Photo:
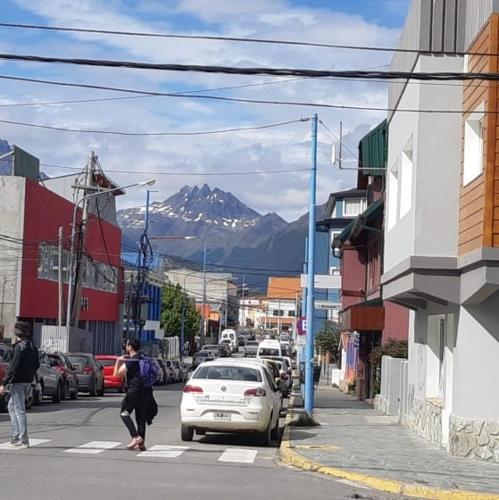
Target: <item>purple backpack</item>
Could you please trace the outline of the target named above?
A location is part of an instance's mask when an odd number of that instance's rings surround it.
[[[160,377],[160,369],[157,363],[150,357],[142,356],[139,360],[140,379],[145,387],[149,388],[153,386],[157,381]]]

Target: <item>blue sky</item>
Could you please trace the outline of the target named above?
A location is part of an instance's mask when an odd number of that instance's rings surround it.
[[[265,131],[197,137],[123,138],[112,136],[44,131],[18,126],[0,126],[0,136],[36,154],[45,163],[67,166],[83,165],[90,149],[96,150],[104,168],[133,170],[132,174],[111,174],[120,184],[145,177],[144,171],[165,171],[191,174],[162,177],[158,175],[159,199],[164,199],[185,184],[209,184],[232,192],[246,203],[263,213],[274,211],[291,220],[305,211],[307,173],[229,177],[206,175],[228,170],[246,172],[274,169],[299,169],[308,167],[309,149],[309,124],[299,124]],[[2,0],[2,21],[134,31],[202,33],[360,45],[395,46],[410,0],[175,0],[45,0],[39,3],[28,0]],[[106,97],[117,97],[117,93],[0,81],[0,118],[63,127],[144,132],[159,131],[193,131],[273,123],[308,116],[317,109],[224,103],[191,99],[151,98],[83,104],[12,106],[6,105]],[[102,58],[219,65],[352,69],[385,68],[391,58],[388,54],[247,44],[56,33],[0,28],[0,48],[2,52],[57,55],[67,57]],[[271,78],[124,70],[0,62],[0,74],[152,90],[172,91],[201,89],[269,82]],[[378,106],[386,106],[386,86],[380,83],[282,79],[274,84],[212,93],[232,97]],[[384,118],[385,114],[359,111],[319,110],[320,118],[334,130],[342,120],[352,148],[369,129]],[[354,176],[333,169],[329,161],[331,144],[336,140],[324,130],[320,130],[319,200],[325,200],[329,192],[354,185]],[[125,207],[140,203],[140,195],[131,192],[122,202]],[[68,170],[47,168],[48,175],[60,175]]]

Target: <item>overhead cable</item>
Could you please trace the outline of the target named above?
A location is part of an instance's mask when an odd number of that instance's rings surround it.
[[[213,74],[246,75],[290,76],[311,78],[340,77],[352,79],[364,78],[389,80],[400,79],[409,79],[425,81],[457,81],[478,80],[495,81],[499,80],[499,73],[451,72],[421,72],[405,71],[337,70],[290,68],[260,67],[243,67],[208,65],[180,64],[176,63],[153,63],[133,61],[75,58],[67,58],[51,56],[0,53],[0,60],[29,62],[34,63],[64,64],[95,67],[139,69],[181,72],[195,72]]]
[[[365,46],[304,41],[294,40],[268,39],[249,37],[243,37],[212,35],[181,34],[169,33],[137,32],[71,27],[67,27],[27,24],[14,23],[0,23],[0,27],[2,27],[67,32],[142,37],[204,40],[267,44],[323,48],[365,51],[371,51],[395,53],[413,53],[425,55],[445,56],[443,55],[456,56],[472,55],[481,56],[499,56],[497,53],[477,52],[470,52],[466,53],[457,51],[429,51],[416,48],[397,48],[377,46]]]

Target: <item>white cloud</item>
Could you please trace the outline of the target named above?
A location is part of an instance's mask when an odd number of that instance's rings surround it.
[[[137,171],[136,178],[151,177],[144,171],[198,172],[198,176],[158,176],[158,199],[166,198],[183,185],[206,182],[232,192],[260,212],[276,212],[288,219],[296,218],[307,209],[307,172],[278,175],[203,177],[202,172],[225,171],[244,171],[309,168],[309,123],[302,123],[281,128],[213,136],[132,138],[51,132],[10,126],[2,127],[2,136],[39,156],[47,164],[83,165],[90,149],[95,149],[105,168]],[[186,14],[199,20],[197,33],[213,33],[203,23],[216,23],[219,33],[257,37],[308,40],[317,42],[386,45],[393,44],[399,33],[356,16],[339,13],[332,10],[289,6],[284,0],[220,1],[182,0],[164,9],[165,2],[145,1],[133,16],[125,2],[50,0],[34,3],[29,0],[16,0],[17,4],[54,24],[137,31],[178,31],[170,15]],[[204,64],[322,68],[363,68],[384,65],[388,60],[386,54],[247,44],[75,34],[62,34],[40,37],[37,41],[21,34],[4,43],[6,50],[19,52]],[[3,118],[69,127],[143,131],[205,130],[277,122],[308,116],[317,110],[313,108],[224,103],[215,101],[159,98],[146,98],[119,101],[32,108],[1,108]],[[30,65],[29,74],[46,78],[152,90],[216,87],[270,81],[268,77],[252,77],[103,69],[97,68]],[[383,106],[387,103],[384,84],[323,79],[291,81],[257,87],[212,93],[254,99],[289,100],[355,105]],[[16,101],[43,101],[110,96],[106,92],[1,82],[0,103]],[[319,202],[324,201],[332,190],[345,188],[354,183],[353,173],[334,171],[330,164],[330,144],[334,139],[320,128]],[[351,131],[352,148],[369,127],[383,119],[383,113],[328,109],[319,111],[320,118],[336,130],[341,119],[346,131]],[[120,201],[127,206],[142,203],[143,194],[132,190]],[[112,174],[117,182],[128,183],[132,174]],[[3,73],[12,73],[22,67],[9,63],[3,65]]]

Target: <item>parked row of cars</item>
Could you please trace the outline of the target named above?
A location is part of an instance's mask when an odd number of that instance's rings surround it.
[[[288,395],[293,383],[291,359],[283,356],[275,356],[248,358],[214,358],[212,351],[202,351],[198,354],[209,353],[210,357],[196,367],[184,388],[181,406],[181,440],[192,441],[194,434],[203,435],[207,432],[254,433],[262,445],[268,446],[277,435],[279,430],[279,419],[283,406],[283,398]]]
[[[95,355],[88,353],[50,353],[40,350],[39,355],[40,367],[37,372],[37,376],[26,396],[26,405],[28,409],[33,405],[40,405],[45,398],[49,398],[55,403],[69,399],[76,399],[79,393],[87,393],[91,396],[101,396],[109,389],[114,389],[121,393],[126,391],[126,379],[112,375],[118,355]],[[157,357],[156,361],[160,368],[161,375],[157,383],[158,385],[186,381],[186,371],[179,361],[163,360]],[[5,378],[8,370],[11,351],[10,345],[0,344],[0,384]],[[6,411],[7,397],[0,397],[0,411]]]

